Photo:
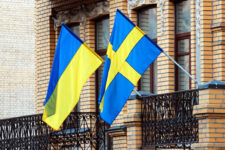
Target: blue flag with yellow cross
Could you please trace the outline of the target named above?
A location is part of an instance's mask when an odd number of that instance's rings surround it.
[[[101,88],[98,101],[100,105],[100,114],[103,120],[111,125],[115,119],[122,109],[133,90],[138,81],[147,68],[149,67],[162,51],[162,49],[155,43],[139,28],[131,21],[119,10],[117,10],[116,13],[114,24],[110,39],[107,50],[107,53],[105,61],[102,80],[101,84]]]

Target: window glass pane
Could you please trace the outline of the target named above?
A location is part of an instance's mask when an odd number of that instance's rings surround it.
[[[189,39],[185,39],[183,40],[179,40],[178,43],[178,53],[183,53],[188,52],[189,54]]]
[[[109,19],[103,19],[103,20],[96,22],[96,41],[98,51],[100,49],[107,49],[108,44],[109,40]]]
[[[178,68],[178,90],[188,90],[189,88],[189,78],[182,70]],[[186,56],[182,56],[178,57],[178,62],[188,73],[189,71],[189,55],[184,55]]]
[[[155,60],[153,64],[150,65],[153,65],[153,70],[150,69],[152,68],[150,67],[145,71],[140,80],[141,84],[141,90],[143,91],[153,93],[151,92],[156,93],[157,93],[157,60]],[[153,77],[151,77],[151,71],[154,71],[153,72]],[[153,84],[153,89],[151,89],[151,85]],[[151,82],[151,78],[153,79]],[[151,83],[152,82],[154,83]]]
[[[146,10],[144,10],[139,12],[138,17],[139,15],[139,27],[152,39],[158,38],[157,37],[157,12],[156,8],[150,8]]]
[[[70,29],[79,37],[80,37],[80,26],[78,25],[72,25],[71,27],[70,25]]]
[[[177,34],[181,33],[190,32],[190,0],[186,0],[188,1],[183,1],[176,4],[176,32]]]
[[[144,73],[142,76],[140,82],[141,80],[141,90],[146,92],[150,92],[150,84],[151,86],[150,79],[150,66]]]

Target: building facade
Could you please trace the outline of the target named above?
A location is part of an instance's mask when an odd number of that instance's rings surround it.
[[[35,112],[35,47],[35,27],[34,29],[35,16],[34,12],[35,0],[22,0],[24,1],[16,0],[12,1],[4,0],[0,2],[0,42],[0,104],[0,119],[19,116],[23,115],[34,114]]]
[[[36,113],[43,113],[43,103],[46,95],[57,39],[60,31],[60,27],[62,23],[66,24],[90,47],[95,51],[103,58],[105,58],[108,41],[112,30],[116,10],[119,9],[144,31],[154,41],[167,53],[173,58],[188,72],[197,80],[196,82],[187,77],[171,60],[162,53],[144,74],[140,80],[136,88],[139,90],[158,95],[178,91],[186,91],[192,89],[198,89],[198,102],[193,109],[193,114],[198,120],[198,140],[191,144],[191,149],[225,149],[225,107],[224,103],[225,99],[224,87],[225,77],[224,71],[225,65],[224,45],[225,29],[225,0],[88,0],[84,1],[80,0],[36,0],[36,50],[35,54],[36,64]],[[143,110],[142,101],[134,98],[128,101],[118,117],[110,127],[107,134],[107,145],[109,149],[151,149],[151,146],[143,146],[143,126],[141,122],[144,117],[140,114]],[[89,78],[82,91],[79,103],[74,111],[85,112],[99,112],[98,105],[96,101],[99,91],[103,65]]]

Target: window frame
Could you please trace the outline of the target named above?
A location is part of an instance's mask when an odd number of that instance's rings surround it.
[[[155,8],[157,11],[157,6],[156,4],[152,4],[150,5],[144,6],[137,9],[136,8],[137,18],[137,26],[141,25],[140,24],[139,21],[140,23],[140,13],[147,10]],[[154,63],[156,60],[150,65],[149,69],[150,67],[150,77],[149,75],[150,83],[150,91],[147,92],[154,93],[155,93],[154,88],[154,77],[155,79],[154,74]],[[138,83],[138,86],[137,87],[139,91],[142,90],[141,79],[140,79]],[[157,43],[157,38],[153,38],[155,39],[151,39],[156,43]]]
[[[177,9],[176,4],[182,3],[184,1],[190,1],[188,0],[183,0],[179,1],[175,0],[174,2],[175,10],[174,18],[175,18],[175,47],[175,60],[178,62],[179,57],[185,56],[189,55],[189,73],[191,76],[191,31],[189,32],[180,33],[176,33],[177,27],[177,19],[176,15]],[[189,40],[189,52],[185,52],[181,53],[178,52],[178,43],[180,40],[184,40],[187,39]],[[178,71],[180,68],[179,69],[177,65],[175,65],[175,91],[179,91],[178,86],[179,88],[179,82]],[[191,85],[191,79],[192,78],[188,77],[189,88],[190,90],[192,86]],[[191,29],[191,25],[190,23],[190,27]],[[191,5],[189,6],[191,7]],[[191,12],[191,8],[190,9]]]

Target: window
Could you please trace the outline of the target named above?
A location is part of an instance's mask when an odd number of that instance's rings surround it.
[[[139,11],[138,12],[138,25],[153,41],[157,42],[157,12],[156,5],[152,5],[152,6],[145,8]],[[139,85],[139,89],[146,92],[157,93],[157,60],[155,60],[151,66],[145,71],[140,80]]]
[[[105,57],[109,40],[109,20],[107,16],[96,21],[95,28],[96,28],[95,32],[96,31],[95,39],[96,45],[96,51],[104,60],[105,58]],[[103,72],[104,64],[102,64],[99,68],[96,73],[96,99],[98,98],[101,85],[101,81]],[[97,108],[96,108],[97,110],[99,109]]]
[[[190,73],[191,69],[190,70],[191,65],[190,52],[191,48],[190,41],[190,0],[184,0],[186,1],[181,1],[175,4],[176,10],[176,22],[175,20],[176,28],[176,42],[175,58],[178,63],[187,71]],[[191,81],[187,75],[180,69],[176,66],[175,69],[176,70],[175,73],[176,90],[185,90],[189,89],[191,85],[190,83]]]

